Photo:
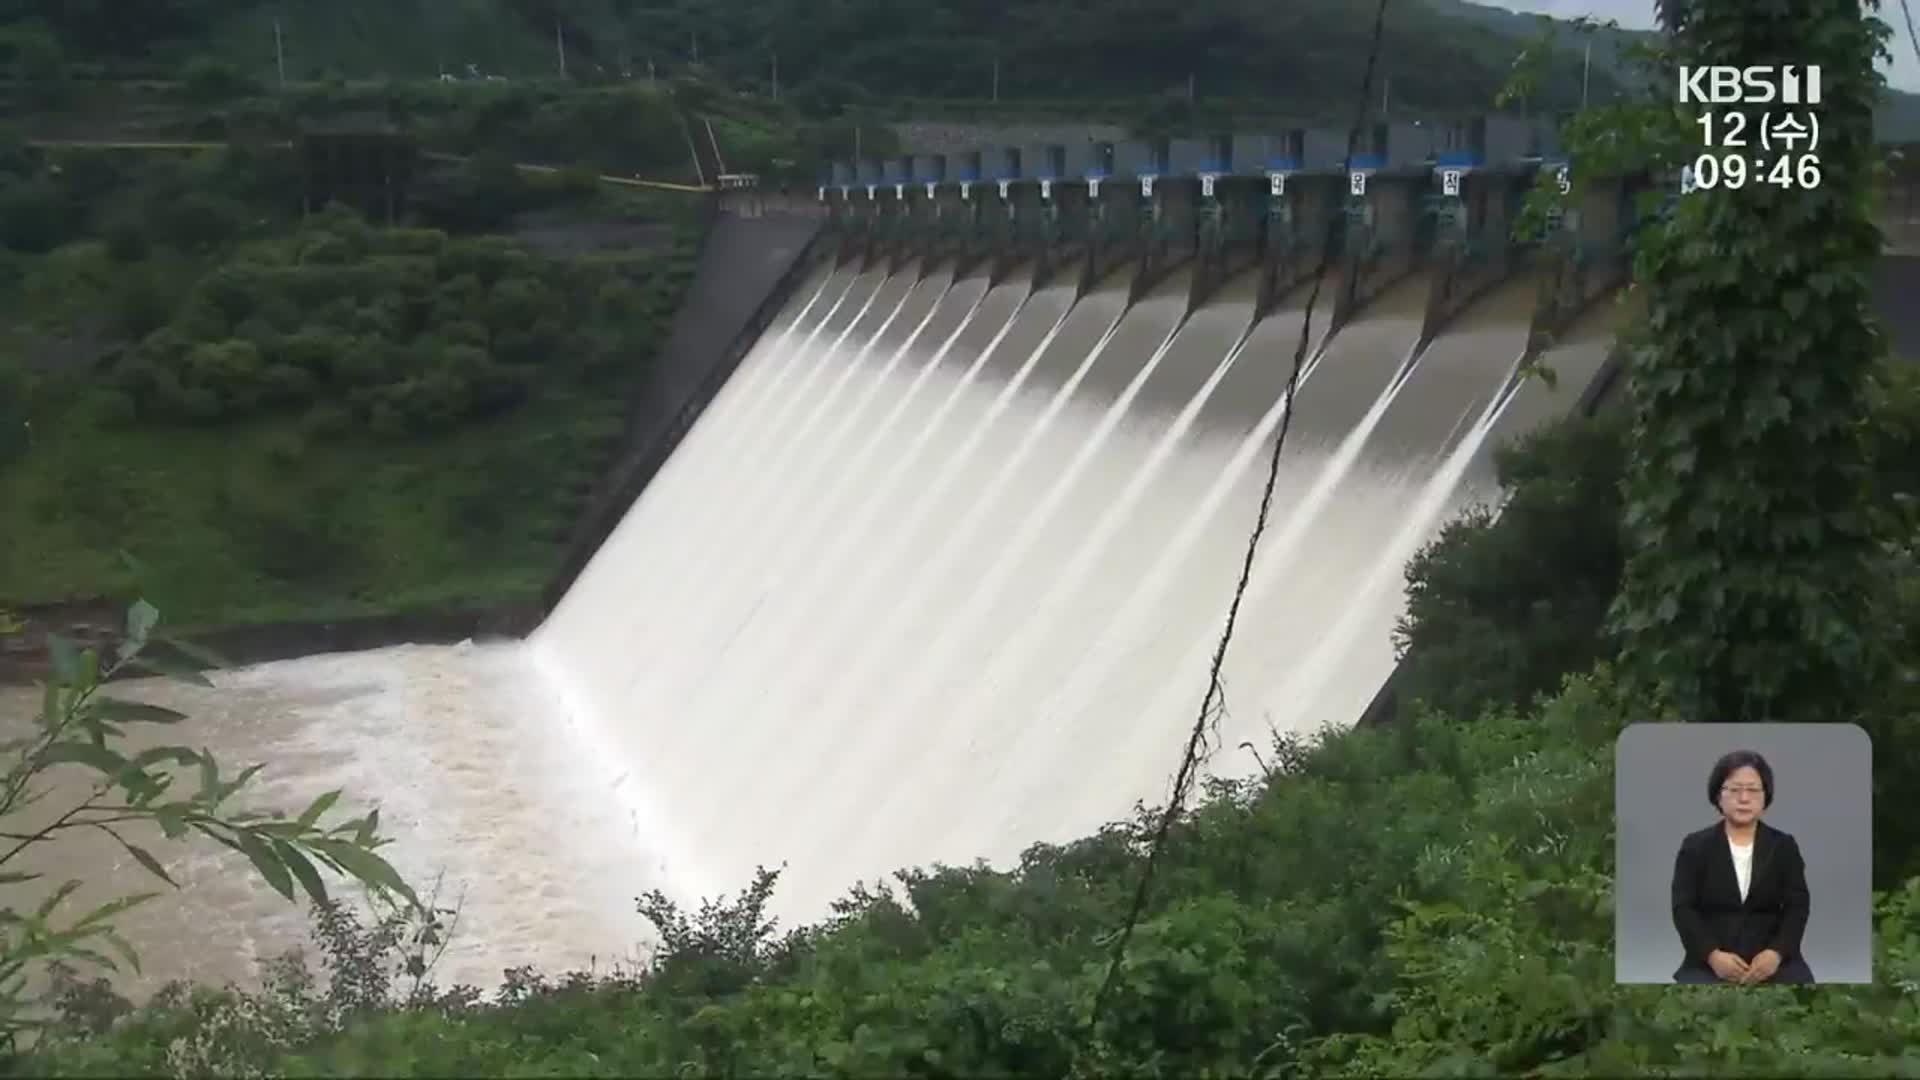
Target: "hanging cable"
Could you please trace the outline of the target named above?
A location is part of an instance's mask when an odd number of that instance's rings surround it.
[[[1910,41],[1914,50],[1916,61],[1920,63],[1920,32],[1916,32],[1916,27],[1908,0],[1901,0],[1901,6]]]
[[[1161,852],[1178,817],[1199,762],[1200,749],[1221,692],[1221,671],[1249,582],[1259,543],[1269,518],[1284,444],[1294,409],[1294,401],[1311,340],[1312,313],[1329,270],[1341,220],[1337,210],[1330,214],[1285,393],[1282,415],[1270,459],[1258,514],[1248,543],[1239,578],[1211,664],[1206,692],[1189,736],[1168,803],[1151,838],[1145,865],[1125,920],[1114,939],[1111,956],[1091,1010],[1084,1035],[1076,1049],[1076,1063],[1095,1035],[1135,928],[1146,907]],[[1350,129],[1343,172],[1351,175],[1353,158],[1366,125],[1388,0],[1379,0],[1353,124]]]

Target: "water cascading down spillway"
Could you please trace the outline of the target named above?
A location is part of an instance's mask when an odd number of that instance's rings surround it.
[[[852,885],[912,865],[1009,861],[1033,841],[1067,841],[1166,796],[1246,549],[1303,327],[1304,286],[1256,322],[1251,279],[1232,280],[1194,311],[1181,273],[1129,304],[1126,271],[1085,291],[1063,282],[862,265],[820,269],[794,295],[540,629],[526,643],[389,649],[295,660],[216,674],[216,691],[148,682],[121,691],[194,716],[182,739],[234,761],[270,761],[262,796],[295,807],[334,787],[381,806],[398,867],[463,910],[439,978],[491,987],[513,965],[557,971],[626,955],[648,935],[632,899],[656,887],[686,902],[741,890],[757,865],[787,865],[773,908],[786,923],[817,918]],[[1327,335],[1328,295],[1316,306],[1270,520],[1223,676],[1225,707],[1209,771],[1243,775],[1258,766],[1240,744],[1354,721],[1390,673],[1404,562],[1469,499],[1493,499],[1492,446],[1570,408],[1603,360],[1612,321],[1600,313],[1571,329],[1545,357],[1559,388],[1514,379],[1537,283],[1519,279],[1482,298],[1425,349],[1418,348],[1430,280],[1416,273],[1372,300],[1338,333]],[[169,978],[252,979],[256,963],[302,941],[306,920],[227,852],[190,850],[168,863],[183,889],[126,917],[150,988]],[[150,886],[128,859],[85,841],[48,853],[50,877],[71,866],[90,881],[82,904]],[[33,702],[0,696],[0,719],[30,716]]]
[[[1182,273],[1129,305],[1124,275],[1090,288],[966,277],[855,266],[821,270],[801,289],[530,643],[574,721],[631,770],[671,876],[689,893],[738,892],[757,865],[788,866],[774,908],[788,918],[815,918],[851,885],[908,865],[1006,860],[1034,841],[1065,841],[1165,796],[1245,550],[1302,329],[1304,288],[1255,323],[1251,280],[1236,281],[1191,313]],[[1492,499],[1491,445],[1566,408],[1599,362],[1604,342],[1577,337],[1563,391],[1514,380],[1539,283],[1524,278],[1498,288],[1424,349],[1417,349],[1430,281],[1418,273],[1386,291],[1334,336],[1324,334],[1330,302],[1319,303],[1268,530],[1224,675],[1226,710],[1212,771],[1236,775],[1256,767],[1239,743],[1353,722],[1390,673],[1404,562],[1470,499]]]

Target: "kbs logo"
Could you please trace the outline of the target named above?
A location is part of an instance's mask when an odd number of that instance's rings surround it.
[[[1821,100],[1821,68],[1817,65],[1743,66],[1681,66],[1679,76],[1679,103],[1818,105]]]

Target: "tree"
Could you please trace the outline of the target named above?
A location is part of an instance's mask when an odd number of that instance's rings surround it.
[[[1625,514],[1627,557],[1613,623],[1622,636],[1624,672],[1681,718],[1724,721],[1850,718],[1872,667],[1865,615],[1871,593],[1864,451],[1859,430],[1871,368],[1884,347],[1869,312],[1868,273],[1880,240],[1868,213],[1874,104],[1882,81],[1873,68],[1886,28],[1863,14],[1860,0],[1813,0],[1785,7],[1725,0],[1665,5],[1675,53],[1688,64],[1818,64],[1824,72],[1817,185],[1700,191],[1679,201],[1668,220],[1643,230],[1635,274],[1648,295],[1647,335],[1631,357],[1628,385],[1632,414]],[[1688,125],[1692,119],[1664,103],[1669,119]]]
[[[183,82],[190,99],[202,103],[215,103],[248,94],[257,89],[253,82],[231,64],[214,57],[198,57],[188,62],[182,73]]]
[[[128,610],[124,638],[105,664],[96,649],[82,650],[58,636],[49,638],[51,670],[34,730],[0,746],[8,767],[0,777],[0,889],[17,889],[43,876],[19,870],[22,855],[71,833],[107,835],[152,876],[177,887],[159,858],[135,841],[134,829],[156,826],[169,842],[196,834],[242,854],[272,888],[290,901],[300,892],[316,904],[329,903],[323,866],[415,908],[419,898],[378,851],[387,841],[379,835],[378,811],[323,827],[321,821],[341,797],[339,790],[323,794],[297,816],[234,809],[233,800],[264,766],[255,764],[228,778],[211,752],[164,744],[130,754],[123,749],[126,729],[135,725],[177,725],[185,716],[158,706],[104,697],[103,686],[118,674],[142,670],[211,687],[204,674],[178,657],[189,646],[157,637],[160,612],[142,600]],[[29,973],[55,963],[139,969],[138,953],[114,928],[115,918],[160,894],[150,892],[119,897],[71,920],[62,918],[64,904],[83,882],[66,879],[29,912],[0,901],[0,1043],[12,1049],[19,1037],[45,1024],[28,989]],[[61,810],[37,809],[32,824],[21,824],[24,812],[52,799],[50,778],[60,769],[80,769],[94,775],[85,795]],[[173,655],[154,649],[155,645],[171,646]]]
[[[38,379],[14,359],[0,359],[0,467],[5,465],[31,450],[32,404]],[[0,619],[0,635],[6,632],[4,619]]]
[[[5,35],[4,47],[10,54],[14,76],[20,81],[31,103],[42,107],[56,104],[64,97],[67,87],[66,58],[58,40],[44,25],[31,23],[14,29]]]
[[[1617,592],[1621,558],[1619,532],[1623,438],[1618,422],[1572,417],[1498,453],[1498,476],[1506,498],[1496,517],[1491,508],[1473,511],[1452,523],[1411,561],[1406,571],[1408,607],[1396,635],[1402,658],[1400,695],[1466,722],[1501,707],[1523,709],[1558,690],[1566,675],[1588,670],[1607,653],[1601,630],[1608,606]]]

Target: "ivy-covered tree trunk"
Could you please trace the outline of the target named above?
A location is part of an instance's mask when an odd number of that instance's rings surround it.
[[[1886,32],[1873,0],[1665,0],[1662,10],[1680,62],[1703,65],[1820,65],[1824,95],[1817,106],[1819,183],[1815,190],[1758,183],[1685,195],[1670,221],[1645,233],[1635,278],[1648,295],[1648,335],[1631,359],[1628,386],[1633,418],[1625,493],[1627,564],[1613,615],[1626,673],[1681,719],[1707,721],[1847,719],[1871,666],[1865,616],[1870,538],[1863,510],[1865,452],[1859,430],[1873,364],[1884,348],[1870,309],[1869,275],[1881,241],[1868,212],[1873,161],[1872,115],[1881,82],[1872,67]],[[1748,148],[1714,154],[1760,155],[1756,132],[1765,106],[1744,105],[1750,123]]]

